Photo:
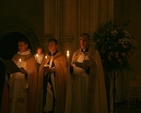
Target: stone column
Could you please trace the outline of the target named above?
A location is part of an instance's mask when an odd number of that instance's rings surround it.
[[[54,38],[54,16],[55,12],[54,3],[56,3],[52,0],[44,0],[44,36],[42,37],[44,50],[45,54],[47,51],[47,42],[49,38]]]
[[[44,0],[44,34],[46,38],[53,37],[55,37],[59,42],[59,48],[62,52],[66,52],[67,49],[71,49],[69,50],[73,52],[79,47],[79,37],[82,32],[86,32],[90,34],[92,43],[93,43],[93,35],[101,23],[105,22],[111,19],[113,19],[114,15],[113,13],[114,11],[114,0],[52,0]],[[72,45],[74,46],[69,46]]]
[[[48,36],[46,37],[50,36],[48,37],[52,36],[53,38],[54,34],[54,32],[55,26],[54,28],[55,24],[55,8],[54,4],[55,4],[54,0],[44,0],[44,35]]]
[[[61,9],[61,24],[60,28],[61,26],[60,39],[61,49],[63,53],[67,53],[66,52],[68,49],[71,53],[72,49],[72,42],[73,38],[72,29],[72,7],[73,9],[72,1],[70,0],[63,0],[61,6],[62,6]]]

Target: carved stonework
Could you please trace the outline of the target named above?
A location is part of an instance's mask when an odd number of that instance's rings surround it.
[[[70,35],[63,35],[60,37],[61,41],[66,42],[72,42],[74,38],[74,36]]]
[[[72,43],[74,38],[75,37],[71,35],[73,34],[62,34],[62,36],[60,38],[60,46],[61,44],[60,48],[63,53],[66,53],[67,50],[72,51]]]
[[[66,51],[66,48],[70,48],[71,46],[71,50],[74,51],[79,48],[79,36],[82,32],[86,32],[90,34],[90,36],[92,36],[102,22],[105,22],[109,20],[109,19],[113,19],[114,15],[114,0],[87,0],[89,1],[83,0],[58,0],[52,1],[44,0],[44,15],[45,13],[44,20],[44,33],[47,34],[51,34],[58,40],[59,44],[59,49],[62,51]],[[92,44],[93,42],[93,38],[91,38]]]
[[[50,38],[54,38],[52,34],[45,34],[42,38],[43,46],[42,44],[44,51],[45,54],[48,50],[48,41]]]
[[[25,20],[22,18],[11,16],[6,16],[0,19],[0,38],[1,38],[5,35],[12,32],[17,32],[23,34],[29,41],[32,47],[33,54],[36,50],[36,48],[39,44],[37,36],[26,20]]]

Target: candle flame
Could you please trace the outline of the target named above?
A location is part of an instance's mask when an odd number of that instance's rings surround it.
[[[21,59],[18,60],[21,62]]]
[[[36,57],[38,57],[38,54],[36,54]]]
[[[70,55],[69,50],[68,49],[66,54],[68,58]]]
[[[47,56],[45,56],[45,59],[47,59]]]

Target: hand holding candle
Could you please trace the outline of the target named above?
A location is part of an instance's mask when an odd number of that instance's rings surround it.
[[[26,62],[25,62],[20,59],[19,59],[18,63],[18,67],[19,67],[21,73],[26,74],[27,74],[27,72],[24,68],[26,67]]]
[[[18,66],[21,67],[22,65],[22,60],[20,58],[19,61]]]
[[[45,67],[47,67],[48,69],[49,65],[45,63],[44,66]],[[47,60],[47,56],[45,56],[45,60]]]
[[[38,56],[38,54],[36,54],[36,59]]]
[[[21,59],[19,59],[19,62],[21,62]]]
[[[26,69],[27,62],[26,61],[22,61],[20,58],[19,61],[18,60],[17,64],[20,69],[21,67],[25,69]]]

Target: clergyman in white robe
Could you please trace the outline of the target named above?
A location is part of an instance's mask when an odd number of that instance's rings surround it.
[[[72,113],[108,113],[107,101],[106,94],[105,81],[104,76],[103,69],[101,61],[99,54],[97,50],[91,47],[87,48],[87,51],[83,51],[81,48],[74,52],[71,64],[73,68],[72,79]],[[90,67],[86,70],[80,67],[84,64],[89,66],[87,67]]]

